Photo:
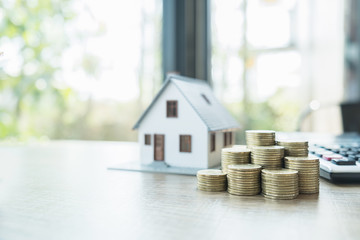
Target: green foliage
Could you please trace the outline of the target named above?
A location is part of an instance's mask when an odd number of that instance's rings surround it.
[[[73,0],[2,0],[0,4],[0,52],[4,52],[5,57],[10,52],[15,52],[0,69],[0,138],[23,140],[35,138],[68,139],[125,140],[136,140],[136,132],[131,130],[134,123],[139,114],[139,107],[137,99],[126,103],[120,103],[113,101],[95,101],[92,95],[81,95],[75,90],[63,84],[62,73],[62,55],[75,43],[81,45],[92,37],[100,36],[106,32],[106,27],[102,22],[97,22],[92,30],[83,30],[77,26],[77,18],[86,11],[89,16],[93,17],[85,2],[80,3]],[[81,71],[90,81],[97,81],[101,73],[99,57],[88,52],[84,49],[79,59],[72,67],[77,71]],[[10,61],[12,67],[6,67]]]
[[[298,102],[294,100],[290,97],[286,95],[286,91],[279,89],[277,93],[276,93],[266,101],[262,102],[249,102],[246,107],[243,102],[230,104],[226,107],[231,111],[233,115],[240,123],[242,127],[242,130],[253,129],[259,129],[281,131],[294,131],[297,117],[300,110],[300,106]],[[245,135],[244,131],[241,131],[237,136],[237,143],[244,143]]]
[[[54,87],[55,76],[63,49],[67,47],[68,37],[66,33],[65,23],[70,21],[75,16],[71,9],[72,0],[35,0],[31,1],[19,0],[14,1],[6,0],[0,2],[1,15],[0,28],[0,47],[7,46],[17,49],[18,54],[9,59],[12,63],[18,63],[18,66],[11,70],[0,68],[0,90],[3,95],[10,99],[9,103],[0,107],[0,138],[12,136],[23,138],[31,136],[39,136],[50,129],[40,129],[39,124],[42,125],[41,128],[46,128],[40,117],[44,117],[46,121],[51,121],[58,117],[59,112],[54,113],[50,118],[43,115],[44,107],[43,109],[44,101],[56,102],[56,106],[64,106],[66,99],[62,94],[62,90]],[[6,56],[8,49],[1,49]]]
[[[1,0],[0,5],[0,51],[6,56],[11,49],[18,53],[7,60],[14,65],[11,69],[0,65],[0,139],[6,138],[24,140],[34,138],[71,139],[136,140],[136,133],[131,128],[141,113],[141,101],[134,100],[126,103],[104,102],[95,102],[90,95],[85,98],[80,98],[78,93],[69,87],[59,85],[62,55],[74,39],[81,41],[90,36],[102,35],[106,30],[103,24],[98,23],[98,29],[93,33],[77,31],[72,34],[68,27],[77,20],[74,4],[77,2],[73,0]],[[299,106],[281,90],[266,102],[232,103],[227,106],[241,123],[244,129],[272,129],[282,131],[293,130],[294,117],[297,113]],[[84,52],[82,57],[74,68],[79,69],[92,81],[96,81],[100,73],[99,60],[97,56]],[[153,85],[150,96],[156,94],[155,90],[160,85],[159,78],[152,76]],[[160,70],[161,60],[160,51],[156,51],[157,66]],[[221,57],[225,68],[227,57],[224,53]],[[214,48],[214,53],[218,55],[222,52]],[[148,88],[145,83],[142,88]],[[224,86],[226,77],[224,76]]]

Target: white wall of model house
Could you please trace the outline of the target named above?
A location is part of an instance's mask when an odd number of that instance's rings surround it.
[[[219,157],[220,148],[215,149],[217,153],[211,153],[209,158],[210,143],[208,129],[202,120],[176,86],[171,82],[166,87],[144,118],[141,123],[138,130],[138,134],[140,146],[140,156],[142,164],[149,164],[154,162],[154,134],[165,134],[164,145],[164,162],[170,166],[183,167],[206,168],[219,164],[219,158],[215,161],[215,155]],[[178,100],[178,117],[174,118],[168,118],[166,111],[166,102],[169,100]],[[180,152],[180,135],[191,135],[191,152]],[[145,134],[151,134],[151,145],[145,145]]]

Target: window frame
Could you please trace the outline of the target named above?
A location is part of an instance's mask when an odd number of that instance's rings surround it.
[[[210,136],[210,152],[212,152],[216,151],[216,133],[211,133]]]
[[[176,100],[167,100],[166,103],[166,117],[169,118],[177,118],[178,116],[178,101]]]
[[[148,145],[147,146],[151,145],[151,134],[144,134],[144,145]]]
[[[192,136],[190,135],[179,135],[179,152],[191,153],[192,151],[192,146],[191,148],[192,142]]]
[[[232,133],[231,131],[229,132],[225,132],[223,133],[224,147],[227,146],[231,145],[233,144],[232,137]]]

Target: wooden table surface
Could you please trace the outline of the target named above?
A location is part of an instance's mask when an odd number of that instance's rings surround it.
[[[217,193],[200,192],[196,188],[196,177],[187,176],[106,170],[109,165],[118,163],[137,153],[137,146],[131,143],[65,141],[9,146],[0,146],[0,240],[33,239],[39,240],[68,239],[200,239],[360,239],[360,185],[335,185],[321,179],[320,195],[300,195],[296,200],[270,200],[261,196],[247,197],[233,196],[225,192]]]

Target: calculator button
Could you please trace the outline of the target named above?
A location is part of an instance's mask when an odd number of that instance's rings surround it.
[[[347,154],[349,156],[356,155],[357,152],[352,151],[348,151]]]
[[[331,160],[331,162],[337,165],[356,165],[356,161],[350,160],[346,158],[342,158],[344,159],[335,159]]]
[[[350,152],[351,151],[352,151],[356,153],[357,155],[359,152],[359,148],[351,148]]]
[[[345,157],[349,156],[348,155],[346,151],[340,151],[339,154]]]
[[[331,161],[333,159],[343,159],[344,157],[338,154],[331,154],[329,155],[323,155],[322,158],[326,160]]]

